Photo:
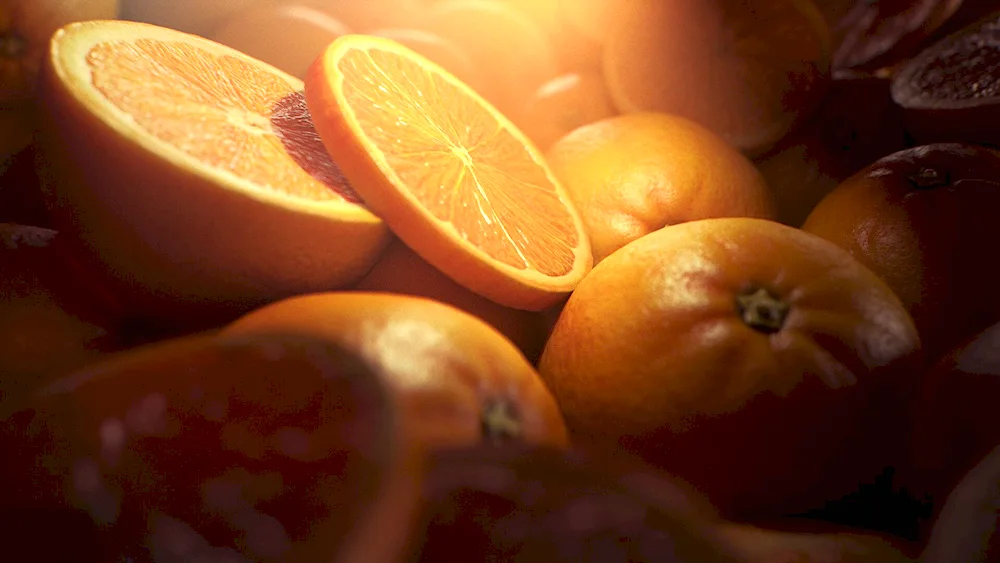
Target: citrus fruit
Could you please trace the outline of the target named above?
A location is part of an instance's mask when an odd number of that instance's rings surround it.
[[[526,99],[522,107],[510,114],[515,122],[528,137],[532,139],[539,148],[546,150],[562,137],[579,127],[614,116],[618,113],[609,96],[603,76],[597,71],[586,71],[580,70],[558,76],[542,84],[530,98]]]
[[[1000,563],[1000,527],[997,522],[997,513],[1000,509],[997,487],[1000,480],[1000,446],[996,446],[980,460],[960,481],[948,497],[943,510],[934,524],[926,547],[920,558],[920,563]]]
[[[428,31],[417,29],[395,28],[382,28],[369,31],[365,34],[386,38],[396,42],[406,47],[438,64],[450,73],[475,89],[479,89],[484,86],[480,68],[474,63],[473,59],[453,42]]]
[[[990,124],[1000,115],[1000,74],[996,67],[1000,13],[996,13],[937,41],[900,65],[893,76],[892,97],[903,108],[908,132],[921,143],[948,141],[999,144],[1000,137]]]
[[[612,96],[621,112],[654,111],[676,114],[701,123],[747,154],[754,155],[764,152],[809,115],[824,94],[829,75],[830,46],[828,28],[810,0],[678,0],[667,2],[656,0],[629,1],[627,12],[611,29],[604,49],[604,69]]]
[[[971,145],[937,144],[906,149],[884,157],[839,185],[816,206],[801,228],[846,248],[853,256],[883,278],[896,293],[913,316],[929,360],[1000,319],[1000,297],[996,297],[995,286],[1000,280],[1000,266],[982,258],[982,244],[1000,236],[1000,227],[994,219],[992,209],[1000,203],[1000,151]]]
[[[799,513],[844,495],[878,474],[888,462],[896,460],[902,421],[901,403],[915,388],[920,340],[901,302],[878,277],[837,246],[814,235],[775,222],[751,218],[717,218],[671,225],[632,241],[600,262],[570,296],[544,349],[537,369],[559,403],[574,442],[629,451],[693,484],[728,517],[747,518]]]
[[[303,335],[336,343],[366,359],[397,393],[408,427],[425,443],[435,447],[450,447],[489,441],[516,441],[562,445],[566,444],[566,429],[552,397],[531,365],[511,342],[479,318],[435,300],[398,294],[366,292],[335,292],[295,297],[271,304],[241,317],[222,331],[226,334],[250,334],[275,331]]]
[[[259,60],[268,63],[289,74],[302,78],[313,61],[332,40],[351,32],[346,26],[326,13],[303,3],[267,2],[230,15],[225,18],[208,34],[208,38],[236,49]]]
[[[774,213],[774,203],[764,179],[748,159],[706,128],[685,118],[666,114],[636,113],[607,118],[580,127],[561,138],[546,153],[546,160],[582,215],[596,263],[627,243],[667,225],[711,217],[740,216],[771,218]]]
[[[126,20],[147,23],[189,33],[205,36],[225,18],[243,11],[269,2],[272,0],[217,0],[210,2],[199,0],[121,0],[121,17]]]
[[[462,285],[505,306],[527,309],[542,309],[566,296],[592,266],[590,248],[580,216],[540,153],[526,137],[494,107],[438,65],[389,39],[365,36],[347,36],[334,41],[314,65],[306,79],[305,97],[323,142],[369,207],[416,253]]]
[[[0,51],[3,55],[0,59],[0,108],[19,104],[29,101],[33,98],[36,80],[51,35],[60,27],[71,22],[95,19],[111,19],[118,16],[119,0],[4,0],[0,5]]]
[[[423,16],[422,8],[426,2],[419,0],[304,0],[330,13],[334,17],[348,25],[354,31],[368,34],[374,29],[388,27],[407,26],[419,22]]]
[[[5,403],[13,396],[23,395],[53,378],[96,360],[120,347],[118,329],[121,315],[112,297],[74,269],[57,233],[48,229],[0,223],[0,403]]]
[[[399,520],[412,511],[420,486],[420,452],[404,433],[384,387],[364,363],[333,345],[278,334],[247,338],[206,336],[163,343],[108,359],[51,384],[11,418],[1,437],[6,455],[19,455],[2,469],[5,484],[18,487],[1,502],[5,521],[15,515],[35,522],[34,539],[51,529],[42,516],[76,511],[95,525],[103,557],[91,559],[80,552],[70,560],[247,561],[397,561],[405,535]]]
[[[549,324],[541,313],[506,307],[472,292],[449,278],[436,268],[427,263],[398,239],[390,244],[370,271],[352,289],[369,292],[386,292],[417,296],[436,300],[474,315],[492,326],[516,345],[530,362],[535,363],[548,336]]]
[[[610,0],[556,0],[560,17],[582,35],[601,44],[607,40],[610,28],[632,7],[628,5]]]
[[[531,18],[503,0],[443,0],[428,7],[419,26],[451,41],[464,51],[483,72],[486,82],[478,92],[502,110],[506,110],[519,100],[526,98],[541,84],[558,73],[553,47],[546,32]]]
[[[778,220],[789,225],[799,227],[819,201],[840,183],[876,160],[906,147],[907,140],[903,126],[901,109],[890,99],[888,79],[866,74],[837,72],[827,95],[815,113],[797,130],[787,136],[771,151],[753,160],[767,181],[776,202]]]
[[[605,459],[583,451],[564,451],[547,448],[493,448],[477,447],[432,454],[423,491],[422,527],[417,529],[414,562],[455,563],[473,561],[546,561],[554,563],[585,561],[649,563],[735,563],[739,561],[713,542],[711,517],[705,515],[703,504],[687,487],[640,464],[629,461]]]
[[[877,2],[855,2],[832,29],[835,47],[832,60],[833,67],[875,70],[882,67],[892,66],[913,55],[931,34],[951,18],[962,4],[963,0],[881,0]]]
[[[157,26],[126,21],[95,21],[72,24],[55,33],[43,70],[40,91],[41,178],[57,228],[74,239],[132,309],[149,315],[184,318],[228,318],[261,303],[293,294],[339,287],[356,281],[369,269],[391,236],[385,224],[364,206],[327,152],[313,126],[300,80],[216,42]]]
[[[996,445],[1000,443],[1000,428],[994,421],[994,406],[1000,394],[1000,324],[995,324],[956,346],[926,371],[919,394],[911,405],[911,430],[907,439],[910,451],[903,475],[907,486],[916,496],[929,498],[937,515],[941,509],[945,498],[967,472]]]

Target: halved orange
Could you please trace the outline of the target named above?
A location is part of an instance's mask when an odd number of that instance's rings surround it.
[[[43,66],[39,98],[43,183],[57,228],[77,240],[82,250],[116,285],[129,307],[138,312],[190,319],[194,311],[240,313],[273,299],[352,284],[369,269],[391,237],[386,225],[364,206],[320,141],[304,100],[302,81],[235,50],[203,38],[149,24],[120,21],[91,21],[68,25],[55,34]]]
[[[473,90],[438,65],[394,41],[371,36],[351,35],[336,39],[314,63],[305,80],[305,97],[322,140],[367,205],[388,224],[394,233],[423,258],[462,285],[501,304],[521,309],[542,309],[570,293],[592,265],[590,245],[577,210],[535,146],[513,123]]]

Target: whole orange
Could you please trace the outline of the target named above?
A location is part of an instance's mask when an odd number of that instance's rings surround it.
[[[772,221],[749,218],[717,218],[669,226],[631,242],[599,263],[572,294],[559,316],[539,362],[539,370],[559,404],[575,442],[630,451],[694,484],[730,518],[800,513],[853,490],[896,459],[903,403],[917,383],[913,367],[919,363],[919,339],[909,316],[898,299],[881,280],[842,249],[818,237]]]
[[[840,184],[815,207],[801,228],[840,245],[885,280],[913,316],[930,361],[1000,318],[1000,297],[995,288],[1000,282],[1000,263],[984,258],[983,247],[1000,238],[1000,226],[994,214],[1000,206],[1000,151],[974,145],[936,144],[902,150],[880,159]]]
[[[481,319],[444,303],[421,297],[387,293],[353,291],[314,294],[285,299],[245,315],[224,329],[223,334],[253,334],[279,332],[321,339],[356,353],[372,365],[399,399],[406,425],[422,442],[436,448],[458,446],[497,441],[509,441],[563,446],[567,440],[565,425],[553,398],[532,366],[510,341]]]
[[[773,218],[774,204],[765,180],[748,159],[707,128],[685,118],[659,113],[636,113],[611,117],[579,127],[556,142],[546,153],[546,159],[579,210],[590,238],[595,263],[630,241],[665,226],[698,219],[731,216]]]

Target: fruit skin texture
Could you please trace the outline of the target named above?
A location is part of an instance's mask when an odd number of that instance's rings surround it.
[[[71,22],[98,19],[112,19],[118,16],[119,0],[0,0],[0,51],[4,52],[0,59],[0,108],[32,100],[38,73],[51,35],[60,27]]]
[[[241,189],[225,186],[194,167],[176,165],[158,152],[158,145],[145,146],[118,123],[111,124],[74,96],[75,86],[68,84],[52,60],[62,54],[73,59],[72,46],[65,46],[44,59],[39,94],[39,175],[55,227],[75,242],[76,250],[116,293],[133,314],[197,326],[209,326],[231,319],[262,304],[294,294],[338,288],[357,281],[371,266],[392,235],[378,218],[360,206],[351,207],[352,221],[338,221],[313,208],[306,212],[285,202],[276,203],[270,193],[255,197]],[[175,41],[179,35],[141,24],[115,21],[123,35],[159,35]],[[287,75],[290,83],[301,90],[301,81]],[[103,21],[81,26],[104,26]]]
[[[982,245],[1000,239],[1000,224],[995,219],[995,209],[1000,208],[1000,151],[972,145],[938,144],[911,148],[888,155],[843,182],[818,203],[801,228],[839,245],[881,277],[894,290],[915,320],[929,361],[933,361],[949,349],[1000,319],[1000,297],[995,290],[1000,280],[1000,266],[993,260],[983,260]]]
[[[396,238],[386,249],[372,268],[352,289],[366,292],[395,293],[429,298],[452,306],[474,315],[492,326],[515,344],[532,364],[536,363],[549,333],[550,324],[542,313],[509,308],[481,296],[455,282],[420,257]]]
[[[770,219],[775,216],[775,204],[765,180],[748,159],[706,128],[685,118],[659,113],[636,113],[612,117],[582,126],[557,141],[546,153],[546,160],[569,194],[583,218],[590,239],[595,264],[628,242],[666,226],[692,220],[731,216],[742,216]]]
[[[632,242],[599,263],[577,288],[560,314],[540,361],[539,371],[561,407],[574,442],[628,450],[692,483],[729,518],[758,518],[805,512],[852,491],[897,459],[902,403],[912,392],[920,359],[918,337],[908,314],[888,287],[843,250],[820,238],[768,220],[720,217],[667,227]],[[742,314],[752,315],[761,305],[761,322],[786,315],[774,333],[757,330],[741,317],[739,300],[762,290],[789,308],[784,312],[763,302],[749,303]]]
[[[313,64],[305,80],[305,97],[314,118],[316,128],[329,152],[337,155],[339,166],[369,207],[389,224],[393,232],[426,260],[457,282],[483,296],[503,305],[524,310],[540,311],[565,298],[592,266],[591,250],[580,216],[564,189],[557,181],[540,153],[531,155],[555,188],[557,197],[573,226],[577,237],[569,272],[549,277],[537,271],[512,267],[493,258],[455,233],[452,225],[441,223],[393,183],[396,172],[391,170],[382,152],[364,137],[353,111],[344,99],[342,84],[344,78],[337,67],[340,57],[355,49],[377,48],[397,53],[436,72],[439,66],[391,40],[375,37],[346,36],[334,42]],[[515,144],[523,144],[524,150],[535,151],[530,141],[507,119],[480,96],[463,84],[455,83],[455,87],[475,104],[483,106],[511,135]]]
[[[58,531],[72,535],[93,527],[89,539],[97,545],[73,545],[74,554],[65,560],[100,563],[118,561],[240,560],[305,562],[318,561],[388,563],[398,560],[420,487],[423,454],[407,436],[381,382],[359,358],[327,343],[273,333],[250,337],[201,336],[171,341],[128,352],[65,377],[41,391],[10,418],[0,433],[2,450],[12,456],[0,469],[4,491],[0,504],[0,519],[18,522],[31,533],[4,542],[5,556],[34,552],[54,521],[73,522]],[[43,549],[58,550],[62,542],[49,542]]]
[[[479,318],[443,303],[426,298],[387,293],[353,291],[323,293],[290,298],[251,312],[223,329],[223,334],[252,334],[277,331],[326,340],[357,354],[369,362],[395,393],[410,428],[425,443],[435,448],[466,446],[488,441],[509,441],[560,446],[567,445],[566,426],[551,395],[532,366],[509,340]]]

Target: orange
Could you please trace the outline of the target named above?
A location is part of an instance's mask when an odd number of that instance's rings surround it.
[[[608,94],[605,82],[600,72],[581,70],[560,75],[541,85],[532,96],[525,101],[523,107],[511,113],[512,118],[536,145],[544,151],[558,140],[578,127],[613,116],[618,113]]]
[[[631,7],[613,0],[556,0],[560,17],[583,36],[602,44],[607,40],[610,29]]]
[[[939,515],[948,495],[967,473],[1000,442],[1000,428],[995,422],[995,403],[1000,391],[1000,322],[955,346],[927,370],[919,393],[910,410],[911,427],[906,440],[909,447],[909,456],[906,464],[901,464],[900,475],[904,485],[914,496],[931,502],[934,516]],[[933,518],[924,522],[930,524]]]
[[[483,78],[480,68],[476,65],[471,57],[453,42],[428,31],[417,29],[395,28],[382,28],[369,31],[367,35],[373,35],[392,40],[416,52],[441,66],[450,73],[475,89],[483,86]]]
[[[41,163],[40,168],[56,227],[75,240],[134,311],[191,321],[196,318],[228,318],[265,302],[293,294],[340,287],[357,281],[372,265],[391,235],[383,222],[364,206],[327,152],[313,127],[300,80],[235,50],[198,37],[151,25],[120,21],[95,21],[69,25],[55,34],[43,69],[39,95]]]
[[[370,292],[390,292],[433,299],[465,311],[487,322],[516,345],[530,362],[536,362],[548,335],[549,323],[541,313],[509,308],[476,294],[452,280],[436,268],[428,263],[397,239],[390,244],[370,271],[352,289]]]
[[[558,74],[553,46],[545,30],[533,19],[503,0],[443,0],[430,5],[421,21],[420,27],[452,41],[471,57],[475,65],[483,70],[484,78],[488,81],[478,92],[504,111],[528,96],[545,81]]]
[[[1000,237],[1000,227],[992,212],[1000,203],[1000,151],[974,145],[936,144],[906,149],[881,158],[839,185],[816,206],[801,228],[840,245],[882,277],[897,294],[913,316],[930,360],[1000,319],[1000,298],[995,289],[1000,280],[1000,264],[983,256],[984,246]]]
[[[270,64],[294,76],[302,78],[313,61],[331,41],[340,36],[350,33],[350,29],[339,21],[322,11],[304,3],[266,2],[225,18],[208,34],[208,38],[236,49],[248,55]]]
[[[386,27],[409,26],[420,20],[423,15],[422,6],[423,0],[303,0],[329,13],[334,17],[348,25],[353,30],[360,33],[369,33],[375,29]]]
[[[592,253],[578,212],[534,145],[497,109],[441,67],[390,39],[366,36],[347,36],[334,41],[312,68],[305,82],[305,96],[323,142],[369,207],[390,226],[395,234],[425,260],[465,287],[508,307],[539,310],[565,297],[590,269]]]
[[[105,18],[109,19],[117,17],[119,12],[119,0],[3,0],[0,10],[0,96],[0,109],[20,105],[32,100],[39,70],[51,35],[60,27],[71,22]]]
[[[4,451],[19,456],[5,463],[3,478],[18,490],[4,498],[5,515],[16,514],[33,542],[62,515],[60,530],[72,533],[90,525],[87,541],[73,542],[73,554],[44,560],[105,561],[141,551],[163,560],[340,561],[347,563],[388,563],[400,560],[408,546],[407,523],[419,504],[424,453],[405,431],[388,391],[370,367],[351,353],[327,343],[278,333],[248,337],[205,336],[167,342],[128,352],[76,372],[50,385],[5,422],[7,432],[0,435]],[[62,516],[72,509],[76,519]],[[96,544],[100,553],[88,552]]]
[[[475,444],[485,441],[512,441],[560,446],[566,443],[566,429],[555,403],[536,372],[512,342],[477,317],[431,299],[397,294],[368,292],[333,292],[289,298],[249,313],[222,330],[224,335],[278,332],[317,338],[347,349],[365,359],[396,393],[408,427],[422,442],[437,449]]]
[[[878,159],[902,149],[906,146],[901,110],[891,99],[888,79],[847,72],[836,75],[825,98],[818,109],[801,127],[784,138],[773,150],[755,159],[755,163],[766,179],[775,196],[778,221],[799,228],[815,206],[840,183]]]
[[[112,296],[75,269],[60,236],[52,230],[21,225],[0,223],[0,403],[6,403],[13,397],[26,394],[55,377],[97,360],[121,347],[121,313]]]
[[[668,114],[638,113],[608,118],[578,128],[557,141],[546,153],[547,160],[581,213],[591,241],[595,264],[628,242],[665,226],[698,219],[729,216],[771,218],[774,214],[774,204],[764,179],[749,160],[712,132],[692,121]]]
[[[818,237],[775,222],[751,218],[722,218],[693,221],[663,228],[631,242],[600,262],[571,295],[557,320],[537,368],[561,407],[574,442],[601,448],[623,448],[693,484],[728,518],[759,518],[801,513],[844,495],[878,475],[886,464],[897,461],[903,402],[916,386],[920,342],[909,315],[887,285],[842,249]]]
[[[680,115],[701,123],[744,152],[752,156],[764,152],[809,115],[823,95],[829,76],[830,46],[828,27],[810,0],[639,0],[615,3],[616,9],[627,12],[615,19],[604,46],[604,68],[612,96],[621,112],[658,111]]]

